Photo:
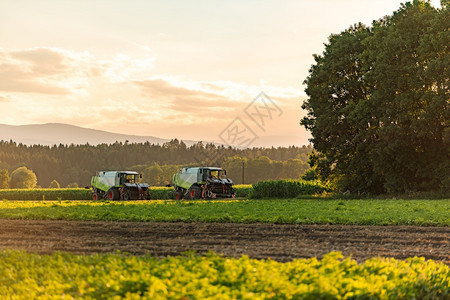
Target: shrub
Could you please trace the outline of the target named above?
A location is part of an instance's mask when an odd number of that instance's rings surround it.
[[[253,185],[253,191],[252,198],[294,198],[300,195],[311,195],[318,194],[331,191],[331,189],[325,186],[319,181],[288,180],[279,180],[277,181],[270,180],[266,181],[261,181]]]
[[[56,180],[54,180],[50,183],[49,188],[54,189],[59,189],[60,187],[60,185],[58,181]]]
[[[234,192],[235,190],[236,197],[250,198],[252,193],[253,189],[252,185],[248,184],[249,185],[240,184],[242,185],[237,185],[233,186]]]
[[[90,190],[78,188],[79,189],[44,189],[14,189],[0,190],[0,199],[15,200],[57,200],[61,199],[66,200],[88,200],[92,199]]]

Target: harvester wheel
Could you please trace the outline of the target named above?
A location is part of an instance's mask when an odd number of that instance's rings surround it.
[[[183,199],[183,192],[180,190],[179,190],[175,192],[175,198],[176,200],[180,200]]]
[[[106,199],[109,200],[119,200],[120,194],[118,190],[114,188],[112,188],[108,190],[106,194]]]
[[[128,191],[125,191],[123,194],[123,200],[128,201],[126,200],[130,200],[130,196]]]
[[[93,200],[95,201],[99,200],[100,196],[99,193],[95,192],[93,194]]]
[[[199,187],[193,186],[195,187],[191,187],[188,192],[189,198],[192,200],[197,199],[201,197],[201,191]]]

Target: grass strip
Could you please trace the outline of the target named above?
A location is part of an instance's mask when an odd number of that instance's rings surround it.
[[[129,221],[188,222],[272,223],[281,224],[343,224],[366,225],[406,225],[429,226],[450,226],[450,199],[432,200],[372,200],[368,199],[360,200],[306,199],[241,200],[185,201],[166,200],[97,202],[89,201],[0,201],[0,218],[7,219],[55,219],[78,220]]]

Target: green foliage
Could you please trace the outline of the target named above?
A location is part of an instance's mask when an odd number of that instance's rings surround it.
[[[35,173],[31,170],[25,167],[19,167],[11,173],[10,186],[11,188],[26,189],[34,188],[36,186],[37,182],[37,178]]]
[[[60,187],[60,183],[59,185],[58,181],[54,180],[50,183],[49,188],[52,189],[59,189]]]
[[[8,170],[4,169],[0,169],[0,189],[5,189],[9,188],[9,184],[10,178]]]
[[[318,152],[309,159],[320,179],[338,183],[342,191],[380,193],[402,193],[410,191],[429,191],[448,188],[450,180],[450,133],[448,74],[449,59],[448,46],[450,42],[448,31],[449,9],[435,10],[427,2],[415,1],[404,5],[392,15],[377,21],[370,27],[358,24],[339,34],[331,36],[323,54],[315,57],[315,62],[306,81],[308,98],[302,106],[309,114],[300,123],[312,132],[314,147]]]
[[[450,209],[450,199],[436,200],[335,200],[317,199],[303,196],[303,199],[245,200],[199,200],[189,201],[161,200],[139,201],[64,201],[59,205],[55,205],[55,201],[0,201],[0,218],[7,219],[57,219],[80,220],[127,221],[158,222],[215,222],[238,223],[269,223],[292,224],[343,224],[366,225],[408,225],[431,226],[450,226],[450,220],[448,216]]]
[[[59,189],[51,188],[47,189],[10,189],[0,190],[0,199],[13,200],[57,200],[60,198],[66,200],[92,200],[91,190],[80,188],[57,188]]]
[[[271,180],[267,181],[261,181],[256,184],[253,184],[253,189],[252,198],[294,198],[300,195],[309,195],[320,194],[324,192],[330,192],[331,190],[317,181],[286,180],[282,180],[274,181]]]
[[[162,185],[163,181],[165,178],[163,177],[166,177],[170,178],[170,174],[166,174],[166,176],[164,176],[164,173],[162,169],[157,163],[154,163],[151,165],[143,171],[143,175],[145,182],[149,183],[151,185]]]
[[[150,198],[152,199],[165,200],[169,199],[173,199],[174,197],[173,191],[174,191],[173,187],[151,187],[149,191],[150,193]]]
[[[236,195],[236,197],[243,198],[252,198],[253,186],[249,184],[240,184],[238,185],[234,185],[233,188]]]
[[[302,180],[309,181],[313,181],[318,180],[318,178],[315,170],[313,169],[308,169],[301,178]]]
[[[195,254],[159,259],[149,256],[132,256],[124,254],[99,254],[82,256],[65,253],[55,253],[51,255],[41,255],[19,251],[2,250],[0,254],[0,273],[3,283],[0,287],[0,297],[5,299],[16,298],[20,299],[37,298],[59,298],[63,295],[68,298],[97,299],[264,299],[272,298],[283,299],[445,299],[450,296],[450,268],[444,264],[416,257],[407,259],[403,261],[390,258],[372,258],[360,264],[350,258],[344,258],[338,251],[327,254],[320,261],[315,258],[307,259],[297,259],[290,262],[282,263],[270,260],[258,260],[243,256],[239,259],[222,257],[210,252],[203,256]]]

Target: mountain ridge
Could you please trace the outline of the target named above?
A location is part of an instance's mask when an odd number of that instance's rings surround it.
[[[8,141],[12,140],[17,143],[21,143],[27,145],[44,145],[49,146],[63,144],[67,145],[74,144],[82,145],[88,143],[92,145],[104,144],[111,144],[117,142],[143,143],[148,142],[152,144],[162,144],[171,140],[150,136],[145,136],[121,134],[97,129],[92,129],[74,125],[59,123],[46,123],[44,124],[14,125],[0,124],[0,140]],[[196,141],[183,141],[187,144],[192,144]]]
[[[0,140],[7,141],[11,140],[17,143],[21,143],[28,146],[35,145],[51,146],[60,144],[67,145],[75,144],[76,145],[82,145],[89,144],[95,146],[101,144],[112,144],[116,142],[143,143],[148,142],[151,144],[163,144],[172,140],[158,137],[115,133],[103,130],[94,129],[63,123],[47,123],[43,124],[13,125],[4,124],[0,124]],[[266,148],[275,147],[302,146],[291,142],[296,137],[279,135],[281,136],[259,136],[253,143],[247,147],[261,147]],[[177,138],[180,142],[182,140],[188,147],[200,141],[188,140],[184,140]],[[217,146],[224,145],[224,143],[216,141],[201,141],[205,144],[212,143]],[[232,147],[245,148],[245,147],[232,145]]]

